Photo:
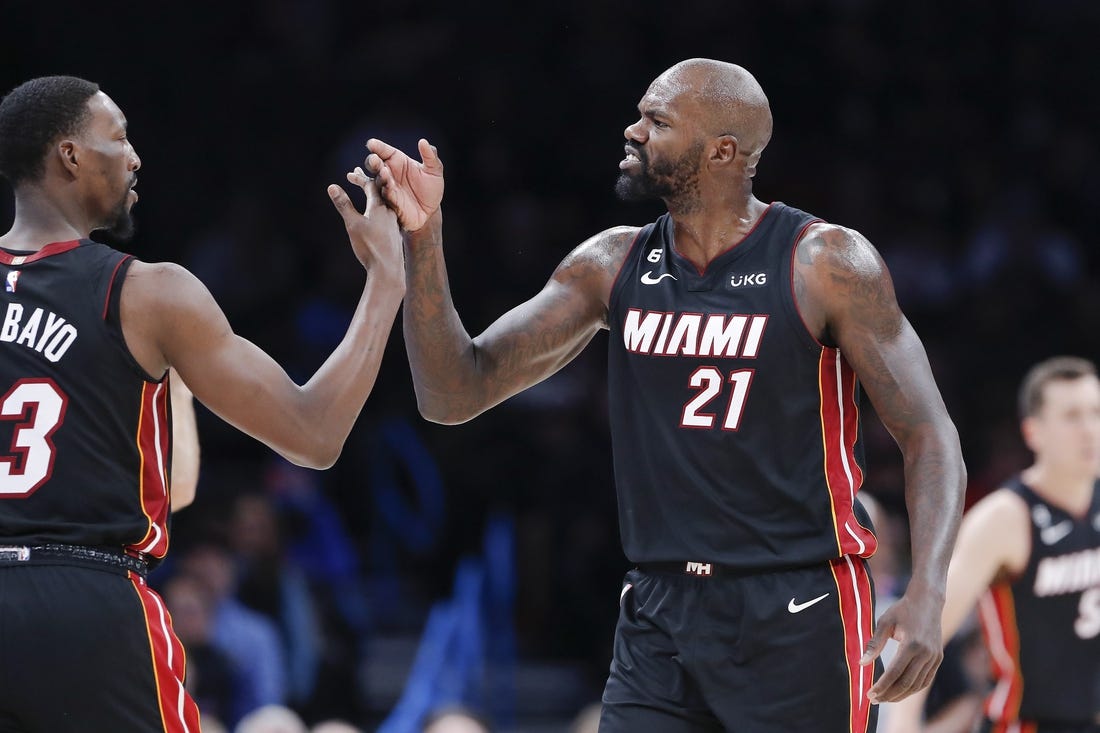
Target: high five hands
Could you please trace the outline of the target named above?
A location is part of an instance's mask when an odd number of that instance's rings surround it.
[[[416,161],[398,149],[380,140],[372,138],[366,144],[370,152],[365,162],[367,172],[376,179],[383,199],[388,207],[395,212],[402,229],[412,232],[420,229],[439,208],[444,191],[443,165],[438,156],[436,148],[423,139],[419,140],[418,145],[421,161]]]

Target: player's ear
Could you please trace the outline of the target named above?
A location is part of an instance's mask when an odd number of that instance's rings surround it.
[[[1022,437],[1026,445],[1033,453],[1038,451],[1040,444],[1038,432],[1038,419],[1034,416],[1028,416],[1021,420],[1020,428]]]
[[[67,171],[74,177],[79,173],[79,160],[80,156],[79,145],[74,141],[70,139],[66,139],[59,142],[55,150],[57,157],[63,168]]]
[[[711,162],[717,164],[725,165],[730,163],[736,159],[739,148],[739,144],[737,138],[732,135],[724,134],[717,138],[711,152]]]

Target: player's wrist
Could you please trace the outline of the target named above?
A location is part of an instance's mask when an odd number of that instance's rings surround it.
[[[406,243],[411,247],[442,246],[442,221],[441,206],[432,211],[421,225],[415,229],[405,229],[404,234]]]

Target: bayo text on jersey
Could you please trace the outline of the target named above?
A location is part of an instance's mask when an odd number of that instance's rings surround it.
[[[64,318],[42,308],[35,308],[28,313],[24,306],[18,303],[9,303],[0,330],[0,342],[22,345],[42,354],[48,361],[56,363],[61,359],[76,339],[78,335],[77,329]]]

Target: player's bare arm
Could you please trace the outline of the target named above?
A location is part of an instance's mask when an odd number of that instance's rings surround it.
[[[998,489],[975,504],[964,517],[948,573],[946,599],[942,618],[943,626],[943,640],[945,644],[956,633],[969,613],[973,610],[983,592],[998,580],[1018,575],[1026,568],[1031,551],[1031,522],[1026,502],[1018,495],[1008,489]]]
[[[349,180],[363,183],[368,198],[366,214],[359,213],[339,186],[330,187],[329,194],[343,218],[355,253],[367,271],[365,287],[344,339],[305,385],[297,386],[274,360],[252,343],[234,333],[221,309],[201,282],[183,268],[167,263],[150,264],[137,262],[130,269],[122,291],[121,306],[123,332],[132,353],[147,372],[156,375],[173,365],[198,399],[216,414],[297,464],[318,468],[329,467],[335,460],[374,383],[384,348],[404,291],[401,239],[394,215],[381,202],[373,185],[359,171],[349,174]]]
[[[901,643],[895,660],[870,690],[872,702],[896,701],[929,684],[942,658],[940,623],[948,564],[958,528],[965,485],[965,472],[958,436],[933,379],[923,345],[898,306],[889,273],[874,247],[859,233],[829,224],[814,226],[798,245],[794,268],[796,298],[809,328],[822,341],[835,343],[853,369],[879,415],[902,451],[912,540],[913,577],[904,596],[881,618],[863,661],[872,662],[891,635]]]
[[[607,308],[611,286],[638,229],[626,227],[610,229],[586,241],[564,259],[546,285],[536,296],[505,314],[475,339],[465,329],[451,299],[442,247],[442,219],[440,208],[444,187],[443,166],[436,149],[423,139],[418,142],[419,162],[381,140],[372,139],[366,144],[370,152],[364,165],[376,177],[383,197],[406,231],[407,295],[403,320],[405,338],[420,411],[425,418],[440,423],[461,423],[554,373],[578,354],[601,326],[606,328]]]
[[[507,312],[478,336],[471,338],[462,324],[450,295],[442,246],[442,217],[437,210],[423,228],[407,235],[407,297],[403,316],[404,334],[419,406],[423,417],[441,423],[461,423],[551,375],[574,358],[600,328],[607,328],[608,300],[612,284],[638,229],[621,227],[602,232],[575,248],[560,264],[542,290],[531,299]]]
[[[1031,550],[1030,520],[1025,502],[1011,490],[999,489],[975,504],[963,518],[947,577],[946,598],[942,614],[942,637],[945,644],[954,636],[985,590],[1000,578],[1016,575],[1025,569]],[[885,733],[917,733],[932,730],[922,724],[924,706],[928,693],[927,687],[896,704],[891,711]]]
[[[192,392],[175,370],[171,370],[169,375],[172,410],[172,425],[171,502],[173,512],[184,508],[194,501],[199,476],[200,450]]]

